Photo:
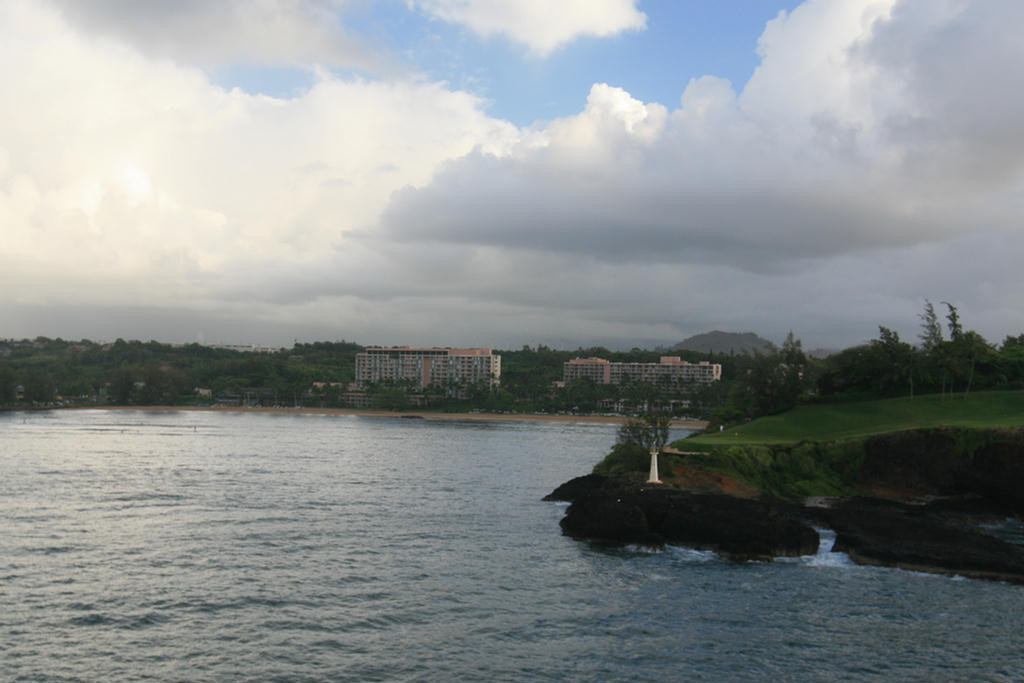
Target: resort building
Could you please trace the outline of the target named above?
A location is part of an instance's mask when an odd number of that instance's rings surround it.
[[[611,384],[611,362],[601,358],[577,358],[563,364],[563,381],[568,382],[581,378],[588,378],[598,384]]]
[[[710,383],[721,379],[722,369],[720,364],[713,364],[707,361],[692,363],[683,360],[678,356],[662,356],[659,363],[624,362],[613,362],[599,358],[577,358],[563,364],[563,381],[569,382],[575,379],[586,377],[599,384],[619,384],[630,381],[643,381],[662,386],[670,386],[694,383]]]
[[[492,389],[499,385],[501,370],[501,356],[493,353],[491,349],[479,348],[466,349],[395,347],[391,348],[369,348],[364,352],[356,354],[356,383],[361,387],[381,382],[397,383],[408,380],[422,390],[432,386],[449,388],[467,386],[478,383],[485,383]]]

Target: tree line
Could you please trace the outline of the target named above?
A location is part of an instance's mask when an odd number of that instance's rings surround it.
[[[382,383],[365,389],[369,407],[392,409],[423,408],[458,411],[601,413],[618,409],[628,413],[667,412],[712,420],[714,425],[731,423],[786,410],[803,401],[837,402],[938,393],[953,399],[981,389],[1024,389],[1024,334],[1006,337],[998,347],[963,325],[958,308],[944,301],[942,317],[929,300],[918,317],[920,329],[916,345],[900,339],[898,333],[881,325],[877,338],[818,360],[805,354],[800,340],[791,332],[781,346],[760,354],[671,351],[689,362],[709,361],[723,365],[723,380],[709,384],[659,385],[636,381],[607,386],[582,377],[559,387],[564,363],[577,357],[600,357],[615,362],[657,362],[666,349],[614,351],[601,347],[556,350],[543,345],[494,351],[502,356],[501,386],[493,391],[485,384],[423,391],[412,385]],[[181,345],[121,340],[109,344],[41,338],[30,340],[0,340],[0,407],[48,406],[60,402],[135,405],[180,405],[221,401],[309,407],[343,407],[355,374],[355,355],[365,347],[348,341],[303,343],[272,353],[249,352],[193,344]]]
[[[195,344],[175,345],[119,339],[109,344],[38,337],[32,340],[0,340],[0,407],[47,407],[54,404],[175,405],[231,401],[247,404],[317,407],[343,407],[349,404],[346,396],[355,378],[355,355],[365,347],[351,342],[296,343],[292,348],[270,353],[241,351]],[[663,351],[651,350],[612,351],[599,347],[559,350],[540,345],[513,350],[496,350],[502,357],[501,387],[492,391],[486,383],[461,387],[432,387],[424,391],[410,382],[384,382],[363,388],[370,407],[399,410],[417,407],[456,411],[476,410],[518,412],[601,412],[609,401],[631,406],[664,402],[683,395],[700,394],[691,387],[657,387],[640,381],[621,385],[598,385],[589,380],[577,380],[562,388],[554,385],[563,375],[563,363],[578,357],[596,356],[622,362],[656,362]],[[708,354],[683,354],[691,361],[707,360]]]
[[[354,354],[363,347],[349,342],[323,342],[300,344],[276,353],[249,352],[194,344],[177,345],[119,339],[111,344],[100,344],[89,340],[71,341],[39,337],[33,340],[0,340],[0,406],[23,406],[97,402],[121,405],[179,405],[204,401],[197,389],[208,389],[211,396],[242,396],[248,391],[277,397],[280,402],[291,402],[308,391],[314,381],[347,382],[354,376]]]
[[[950,303],[941,301],[946,313],[942,318],[931,301],[926,300],[919,318],[920,331],[917,345],[901,340],[897,332],[880,325],[877,338],[818,360],[805,355],[798,340],[791,333],[781,348],[765,354],[756,353],[732,376],[727,399],[712,412],[712,427],[788,410],[800,402],[838,402],[900,397],[912,398],[917,394],[940,394],[952,400],[969,396],[972,391],[985,390],[1024,389],[1024,334],[1007,336],[999,346],[989,343],[981,334],[963,327],[958,308]]]

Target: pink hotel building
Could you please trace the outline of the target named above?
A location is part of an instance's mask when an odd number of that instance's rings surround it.
[[[703,361],[693,364],[683,360],[678,356],[662,356],[659,363],[621,362],[613,362],[599,358],[577,358],[563,364],[563,381],[569,382],[575,379],[586,377],[599,384],[619,384],[626,380],[643,381],[658,385],[665,383],[675,384],[694,383],[710,383],[721,379],[722,369],[721,365]]]
[[[413,380],[422,390],[432,385],[439,386],[460,386],[484,382],[494,389],[499,385],[501,370],[501,357],[485,347],[466,349],[395,347],[391,348],[367,348],[365,352],[356,354],[355,378],[360,387],[383,381]]]

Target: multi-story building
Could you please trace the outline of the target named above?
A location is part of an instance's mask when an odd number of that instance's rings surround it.
[[[690,363],[677,356],[663,356],[657,364],[651,363],[646,365],[644,376],[644,380],[656,384],[662,384],[709,383],[721,380],[722,374],[722,365],[706,361],[700,361],[696,363]]]
[[[588,378],[598,384],[606,384],[611,383],[611,362],[605,359],[597,358],[577,358],[563,364],[563,380],[567,382],[581,378]]]
[[[703,361],[694,364],[683,360],[678,356],[662,356],[659,363],[623,362],[613,362],[599,358],[579,358],[563,363],[563,378],[566,383],[584,376],[600,384],[619,384],[629,381],[644,381],[661,386],[697,383],[708,383],[720,380],[722,371],[721,365]]]
[[[391,348],[369,348],[364,352],[356,354],[356,382],[361,387],[380,382],[389,382],[413,381],[421,390],[431,386],[449,388],[459,388],[482,382],[494,389],[499,385],[501,370],[501,358],[490,349],[480,348],[466,349],[395,347]]]

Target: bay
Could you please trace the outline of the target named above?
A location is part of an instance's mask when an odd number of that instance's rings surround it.
[[[565,506],[539,500],[559,483],[590,470],[614,442],[616,426],[585,424],[444,422],[315,415],[90,410],[0,414],[0,679],[14,681],[658,681],[682,679],[721,681],[1016,681],[1024,670],[1020,616],[1024,609],[1023,587],[853,565],[834,552],[768,564],[736,564],[680,547],[658,552],[607,549],[561,537],[558,525]]]

